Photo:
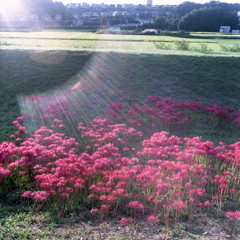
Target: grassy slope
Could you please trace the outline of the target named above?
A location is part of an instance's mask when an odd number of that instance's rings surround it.
[[[81,91],[79,91],[79,120],[87,120],[91,119],[97,115],[103,114],[108,104],[113,101],[116,102],[122,101],[129,104],[134,103],[143,104],[145,98],[149,95],[159,95],[163,97],[184,101],[198,101],[205,104],[209,103],[214,104],[215,101],[219,101],[219,104],[228,107],[240,108],[239,82],[240,76],[239,68],[240,58],[235,57],[205,56],[195,56],[148,54],[130,54],[105,52],[92,54],[88,53],[70,52],[66,55],[63,62],[59,64],[50,64],[33,61],[29,56],[28,52],[17,50],[1,50],[0,54],[0,77],[1,81],[0,98],[1,123],[0,126],[1,136],[0,140],[6,140],[13,130],[10,123],[16,116],[20,115],[17,100],[17,95],[28,95],[42,93],[54,88],[66,82],[72,86],[79,80],[82,84]],[[50,52],[35,52],[35,54],[41,62],[45,61],[50,62],[49,58],[58,59],[63,53],[55,51]],[[197,135],[204,135],[206,131],[199,129],[193,133]],[[68,80],[78,73],[78,77],[70,81]],[[16,114],[8,114],[13,111]],[[228,134],[223,131],[223,135]],[[90,73],[87,69],[91,69]]]

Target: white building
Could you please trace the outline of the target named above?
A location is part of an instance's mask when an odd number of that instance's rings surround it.
[[[38,22],[40,18],[39,17],[38,15],[33,14],[29,16],[29,20],[34,22]]]
[[[121,16],[123,14],[121,12],[117,11],[115,13],[114,11],[112,15],[115,16]]]
[[[231,28],[230,26],[220,26],[219,32],[223,32],[228,33],[230,32]]]
[[[67,3],[67,8],[70,9],[74,9],[78,7],[78,4],[76,3],[69,3],[68,5]]]
[[[240,33],[240,30],[232,30],[232,33]]]

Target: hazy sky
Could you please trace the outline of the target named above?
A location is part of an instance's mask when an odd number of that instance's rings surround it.
[[[93,3],[97,3],[114,4],[118,4],[118,3],[122,4],[129,3],[127,4],[132,3],[136,5],[139,4],[146,4],[147,2],[147,0],[57,0],[60,1],[64,4],[71,3],[79,3],[86,2],[90,4]],[[153,5],[177,5],[185,1],[186,0],[153,0]],[[219,2],[234,3],[240,3],[240,0],[224,0]],[[197,0],[193,1],[189,0],[190,2],[203,3],[209,2],[210,0],[209,1],[205,0]],[[54,1],[56,0],[52,0]]]

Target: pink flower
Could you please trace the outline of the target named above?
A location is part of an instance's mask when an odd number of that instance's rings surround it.
[[[103,201],[107,200],[107,196],[105,195],[101,195],[99,198],[99,200]]]
[[[156,216],[152,215],[148,217],[147,220],[148,221],[151,223],[155,223],[159,221],[159,218]]]
[[[211,206],[211,203],[208,201],[206,201],[202,204],[204,204],[204,206]]]
[[[28,198],[32,197],[32,192],[30,191],[26,191],[20,196],[23,198]]]
[[[47,198],[49,194],[45,191],[37,191],[33,193],[33,198],[37,201],[43,201],[47,200]]]
[[[127,225],[131,223],[130,219],[126,218],[121,218],[119,221],[120,225],[124,226]]]
[[[137,201],[132,201],[128,203],[127,206],[128,207],[138,209],[143,209],[144,207],[142,204]]]
[[[96,208],[92,208],[90,212],[90,214],[94,215],[98,213],[99,210]]]
[[[197,200],[194,198],[189,198],[189,202],[191,203],[195,203]]]
[[[185,207],[185,203],[182,201],[175,201],[174,203],[173,201],[172,207],[173,205],[176,209],[177,210],[179,211],[184,209]]]
[[[226,171],[222,173],[227,176],[231,175],[231,172],[230,171]]]
[[[95,197],[95,195],[93,194],[91,194],[86,198],[90,199]]]
[[[212,204],[208,201],[207,201],[203,203],[199,203],[198,206],[202,207],[206,207],[211,205]]]
[[[229,192],[230,194],[234,194],[238,192],[234,189],[230,189]]]
[[[100,206],[100,210],[103,211],[109,211],[110,207],[104,204]]]
[[[240,220],[240,211],[235,211],[237,212],[228,212],[226,213],[226,217],[230,219]]]

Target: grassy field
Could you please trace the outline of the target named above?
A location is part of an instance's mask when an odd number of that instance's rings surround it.
[[[66,31],[60,31],[29,32],[1,32],[1,46],[14,47],[34,47],[49,48],[53,47],[69,49],[83,49],[94,50],[108,49],[114,50],[119,49],[127,51],[132,50],[136,51],[141,50],[155,51],[160,49],[169,50],[185,50],[183,49],[178,49],[177,42],[183,41],[187,43],[189,50],[197,52],[240,52],[239,42],[240,36],[236,34],[229,35],[223,34],[192,34],[184,37],[139,35],[103,34],[99,34],[88,32]]]
[[[240,53],[236,52],[224,51],[218,46],[223,45],[235,46],[239,44],[239,35],[225,35],[217,33],[199,33],[193,34],[194,38],[183,38],[160,36],[101,35],[92,33],[84,33],[76,31],[45,31],[24,33],[1,32],[0,70],[0,141],[13,141],[9,136],[17,130],[11,123],[19,116],[26,115],[24,123],[30,132],[39,128],[44,121],[36,120],[52,108],[59,107],[65,111],[65,103],[70,104],[76,113],[64,116],[68,126],[67,134],[80,140],[76,127],[78,122],[90,121],[97,116],[106,116],[105,111],[111,102],[123,102],[127,107],[133,104],[144,105],[146,97],[156,95],[181,102],[187,102],[196,101],[204,105],[211,104],[231,108],[240,109]],[[170,217],[171,229],[168,235],[165,234],[166,222],[163,217],[158,223],[152,224],[144,218],[142,213],[137,221],[127,226],[119,224],[118,220],[126,215],[126,210],[119,212],[117,218],[112,215],[107,216],[105,221],[89,213],[91,207],[88,201],[74,203],[72,199],[65,203],[59,202],[42,204],[37,202],[21,200],[20,194],[31,188],[22,182],[18,185],[16,176],[12,175],[7,181],[1,182],[2,186],[9,184],[18,187],[12,188],[2,196],[0,203],[0,239],[117,239],[232,239],[240,237],[240,227],[233,221],[228,221],[225,217],[225,212],[239,210],[240,203],[237,197],[226,198],[221,211],[214,205],[204,209],[196,209],[192,221],[187,221],[186,213],[180,213],[178,228],[174,223],[174,215]],[[181,137],[201,136],[204,141],[211,141],[216,144],[221,141],[229,144],[239,141],[239,129],[235,127],[228,121],[220,121],[216,118],[206,118],[206,114],[200,114],[195,118],[194,125],[181,125],[177,127],[159,128],[158,131],[167,130],[172,134]],[[189,42],[190,50],[177,49],[176,41]],[[159,43],[172,48],[164,51],[164,46]],[[238,180],[236,190],[240,192]],[[228,169],[224,163],[221,169]],[[58,211],[60,205],[62,213]]]

